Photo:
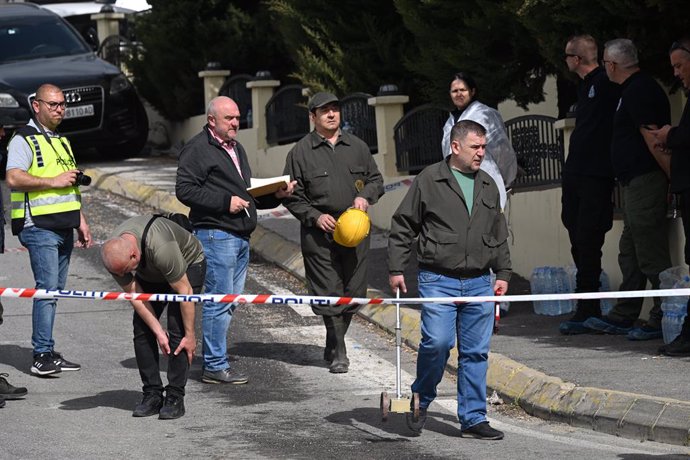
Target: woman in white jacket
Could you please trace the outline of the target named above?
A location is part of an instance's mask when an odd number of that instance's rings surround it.
[[[498,111],[476,100],[477,88],[474,79],[466,73],[456,73],[450,86],[450,96],[456,109],[451,112],[448,120],[444,126],[444,133],[442,143],[442,151],[445,158],[451,153],[450,142],[450,132],[455,123],[461,120],[472,120],[484,126],[487,132],[486,138],[487,142],[485,157],[481,164],[481,169],[488,173],[494,180],[499,190],[501,206],[504,210],[507,198],[506,188],[510,186],[516,177],[517,169],[517,159],[506,132],[504,122]]]

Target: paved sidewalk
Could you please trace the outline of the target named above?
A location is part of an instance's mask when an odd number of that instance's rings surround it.
[[[518,404],[531,414],[623,437],[682,445],[690,444],[690,387],[688,381],[690,358],[665,358],[655,353],[662,341],[632,342],[620,336],[599,335],[563,336],[558,333],[558,324],[565,317],[549,317],[533,314],[531,302],[511,303],[509,314],[502,318],[499,334],[492,341],[488,385],[508,400]],[[168,157],[153,157],[114,164],[98,164],[85,171],[94,178],[92,185],[168,211],[187,212],[174,196],[176,160]],[[299,245],[299,223],[285,213],[275,212],[260,219],[259,226],[252,236],[252,250],[304,280],[304,268]],[[369,269],[370,286],[369,297],[392,297],[387,286],[386,255],[386,235],[378,230],[373,235]],[[364,306],[360,311],[361,316],[393,333],[395,324],[395,306],[391,305]],[[416,348],[420,340],[418,307],[407,306],[402,309],[403,338],[408,344]],[[510,294],[529,294],[529,283],[517,275],[510,284]],[[406,276],[410,296],[416,296],[415,267],[411,265]],[[449,361],[451,368],[458,361],[454,351]]]

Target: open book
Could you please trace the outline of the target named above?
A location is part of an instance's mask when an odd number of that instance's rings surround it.
[[[283,175],[285,176],[280,176],[268,178],[251,178],[251,186],[247,190],[254,198],[274,193],[280,189],[287,186],[290,181],[290,175]]]

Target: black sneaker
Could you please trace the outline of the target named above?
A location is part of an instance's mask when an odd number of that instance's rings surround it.
[[[0,398],[0,408],[4,407],[5,405],[5,399],[1,397]]]
[[[685,357],[690,356],[690,340],[686,338],[679,335],[670,343],[660,347],[659,352],[664,355],[674,357]]]
[[[6,373],[0,373],[0,398],[8,400],[18,399],[24,397],[28,392],[25,387],[15,387],[9,383],[6,379],[6,377],[10,376]]]
[[[245,384],[249,381],[247,375],[232,370],[229,368],[217,371],[212,371],[204,370],[201,378],[202,382],[214,384],[226,383],[231,384]]]
[[[133,417],[146,417],[158,414],[161,409],[163,405],[163,398],[162,394],[156,393],[144,393],[141,403],[136,406],[132,414]]]
[[[55,364],[52,354],[49,352],[35,354],[33,362],[31,369],[31,373],[38,376],[43,376],[55,374],[61,372],[61,368]]]
[[[54,364],[59,367],[63,371],[78,371],[82,368],[80,364],[70,362],[63,358],[63,357],[60,353],[53,351],[52,356]]]
[[[174,394],[167,394],[163,406],[160,410],[159,415],[159,419],[170,420],[179,418],[185,414],[184,397],[179,395]]]
[[[461,437],[466,438],[473,438],[485,440],[500,440],[504,438],[504,433],[491,427],[488,421],[484,421],[471,427],[461,431]]]
[[[414,434],[418,436],[422,433],[427,417],[427,408],[419,408],[419,415],[416,421],[415,420],[414,414],[412,411],[406,413],[406,422],[408,427]]]

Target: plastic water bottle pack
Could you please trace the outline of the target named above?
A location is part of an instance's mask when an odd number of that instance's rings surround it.
[[[530,279],[531,294],[560,294],[573,292],[569,275],[564,268],[560,267],[545,266],[535,268]],[[534,309],[535,313],[543,315],[554,316],[560,315],[572,312],[574,308],[575,302],[571,300],[551,300],[547,301],[537,301],[533,302]]]
[[[662,323],[662,330],[664,343],[668,344],[674,340],[680,332],[687,313],[687,308],[688,296],[673,296],[663,298],[661,308],[663,312]],[[672,288],[677,289],[690,288],[690,279],[683,267],[674,267],[665,271],[660,274],[660,289],[667,289]],[[669,286],[672,281],[673,285]]]

